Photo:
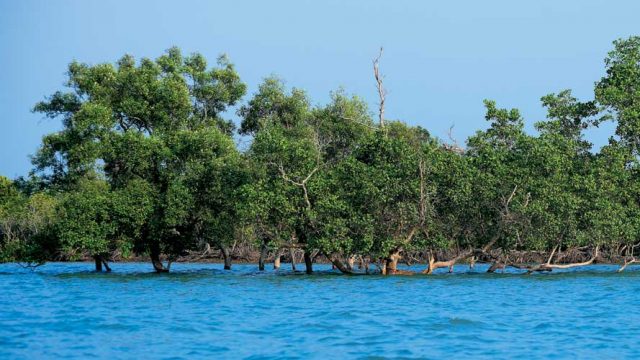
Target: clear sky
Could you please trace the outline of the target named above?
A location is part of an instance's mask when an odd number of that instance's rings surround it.
[[[286,80],[287,85],[305,89],[316,104],[326,103],[330,91],[341,87],[366,99],[374,111],[377,100],[370,63],[381,45],[386,49],[381,64],[388,91],[386,117],[425,127],[435,135],[446,139],[449,126],[454,125],[454,135],[460,142],[486,125],[482,103],[485,98],[495,99],[501,107],[517,107],[522,111],[531,132],[533,123],[546,117],[538,99],[545,94],[571,88],[579,99],[587,100],[593,97],[593,83],[603,75],[603,60],[614,39],[640,34],[640,1],[536,0],[526,1],[379,1],[301,0],[279,1],[212,1],[0,0],[0,175],[11,177],[27,174],[31,167],[28,155],[34,153],[43,135],[59,129],[60,123],[29,112],[34,103],[64,86],[66,65],[73,59],[87,63],[113,62],[126,53],[154,58],[173,45],[181,47],[185,53],[201,52],[213,63],[218,54],[227,52],[252,94],[264,76],[275,74]],[[605,144],[612,132],[612,126],[590,131],[589,138],[598,146]]]

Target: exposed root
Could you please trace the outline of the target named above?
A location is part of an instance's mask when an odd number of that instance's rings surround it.
[[[545,263],[534,265],[528,265],[510,261],[507,259],[496,258],[490,267],[486,272],[492,273],[499,269],[504,269],[507,267],[511,267],[516,269],[525,270],[528,275],[534,272],[550,272],[554,269],[567,269],[577,267],[590,265],[598,258],[599,252],[599,246],[596,247],[592,256],[589,260],[583,262],[563,264],[555,264],[551,262],[558,248],[556,245]]]
[[[567,269],[577,267],[586,266],[591,264],[595,261],[598,256],[599,252],[599,246],[596,246],[592,257],[588,260],[584,262],[577,263],[561,264],[552,264],[551,261],[554,254],[557,248],[557,247],[553,250],[551,255],[546,263],[531,267],[527,271],[528,275],[533,272],[550,271],[554,269]]]
[[[625,250],[626,248],[627,252],[627,256],[625,256],[625,260],[623,265],[617,270],[617,272],[621,272],[625,270],[627,266],[631,265],[631,264],[639,262],[635,257],[634,254],[635,248],[640,245],[640,243],[633,245],[630,248],[626,246],[622,248],[621,252]],[[630,256],[630,258],[627,257]]]
[[[457,255],[457,256],[447,261],[436,261],[432,253],[430,254],[428,267],[421,272],[424,274],[432,274],[435,269],[448,267],[450,273],[453,272],[453,266],[459,261],[466,258],[471,256],[474,254],[474,250],[470,249]]]
[[[441,268],[448,267],[451,274],[453,272],[453,268],[456,263],[464,259],[471,257],[470,265],[471,267],[475,266],[476,256],[490,256],[487,252],[491,249],[498,239],[496,234],[483,248],[479,249],[469,249],[465,251],[460,253],[453,258],[447,261],[436,261],[431,251],[429,258],[429,264],[427,268],[421,272],[424,274],[432,274],[435,269]]]
[[[638,262],[634,256],[633,258],[632,258],[628,260],[625,259],[625,261],[623,265],[617,270],[617,272],[621,272],[625,270],[627,266]]]

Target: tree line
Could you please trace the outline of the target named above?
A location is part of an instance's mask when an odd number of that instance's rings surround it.
[[[260,270],[270,255],[276,262],[287,249],[301,252],[308,274],[313,271],[313,263],[321,257],[345,274],[362,271],[389,274],[410,273],[397,267],[399,263],[424,262],[424,274],[463,261],[491,263],[490,271],[511,266],[529,272],[586,265],[607,258],[620,260],[622,268],[634,263],[640,232],[640,37],[617,40],[605,60],[605,75],[595,83],[593,100],[581,102],[568,89],[541,97],[548,118],[535,124],[537,134],[527,134],[519,110],[499,108],[494,101],[485,100],[487,128],[468,138],[465,147],[433,137],[427,129],[384,118],[385,91],[377,57],[373,63],[380,103],[375,115],[361,98],[337,90],[326,105],[313,105],[304,90],[287,88],[276,77],[267,77],[250,99],[243,101],[247,89],[230,61],[223,55],[212,68],[201,54],[184,55],[175,47],[156,59],[123,57],[114,64],[70,63],[66,88],[36,104],[33,111],[62,122],[62,130],[44,136],[39,150],[32,156],[33,169],[29,176],[12,180],[0,176],[0,261],[39,264],[55,259],[93,258],[100,271],[116,253],[125,258],[134,254],[148,256],[156,272],[169,272],[170,264],[191,251],[216,248],[224,255],[226,268],[231,267],[229,249],[242,238],[260,250]],[[597,151],[584,137],[585,130],[607,121],[614,122],[616,131],[607,144]],[[544,254],[544,261],[531,263],[516,255],[524,252]],[[234,140],[236,133],[251,138],[250,145],[241,149]],[[238,110],[239,128],[227,116],[232,109]]]

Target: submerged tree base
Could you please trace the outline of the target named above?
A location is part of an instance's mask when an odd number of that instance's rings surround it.
[[[447,273],[456,273],[456,267],[464,266],[473,269],[478,264],[488,265],[486,273],[493,273],[510,268],[528,274],[575,268],[598,264],[620,265],[616,272],[621,272],[628,268],[640,263],[632,254],[637,245],[619,249],[611,248],[602,249],[598,246],[594,248],[582,247],[561,250],[559,246],[549,252],[539,251],[511,251],[476,249],[469,249],[462,251],[434,251],[414,252],[394,251],[389,257],[382,259],[372,259],[368,256],[354,255],[348,257],[335,253],[328,256],[315,252],[303,252],[301,256],[292,257],[290,252],[261,250],[257,251],[245,249],[210,251],[205,254],[194,252],[172,259],[160,255],[151,257],[152,269],[158,273],[168,273],[172,262],[185,263],[221,263],[226,270],[230,269],[233,262],[244,264],[257,264],[259,270],[264,271],[272,266],[273,271],[278,271],[282,263],[301,262],[305,267],[303,271],[308,274],[313,274],[313,264],[331,264],[333,269],[348,275],[373,275],[396,276],[431,275],[438,269],[447,269]],[[93,260],[96,272],[111,271],[107,258],[115,262],[138,262],[145,261],[144,257],[135,256],[128,258],[100,256],[85,257],[86,261]],[[399,266],[414,266],[424,264],[424,270],[411,270]],[[301,270],[296,266],[291,266],[294,272]]]

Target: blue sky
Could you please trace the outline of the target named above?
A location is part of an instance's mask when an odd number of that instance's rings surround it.
[[[89,63],[112,62],[127,52],[138,57],[156,57],[173,45],[181,47],[185,53],[201,52],[213,63],[218,54],[227,52],[252,94],[263,77],[277,73],[288,85],[305,89],[316,104],[326,103],[330,92],[340,87],[366,99],[374,111],[377,100],[370,62],[382,45],[386,49],[381,64],[388,92],[386,117],[425,127],[435,135],[446,139],[448,128],[454,124],[454,136],[461,142],[475,131],[486,127],[482,99],[495,99],[501,107],[517,107],[522,111],[531,132],[533,123],[546,117],[538,99],[545,94],[571,88],[576,96],[584,100],[593,98],[593,84],[604,74],[603,60],[614,39],[640,34],[639,1],[424,1],[305,1],[184,1],[0,0],[0,175],[11,177],[27,174],[31,167],[29,157],[37,148],[43,135],[59,129],[60,123],[29,112],[34,103],[64,86],[66,65],[73,59]],[[605,144],[614,129],[609,125],[589,132],[589,139],[599,146]]]

